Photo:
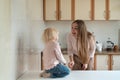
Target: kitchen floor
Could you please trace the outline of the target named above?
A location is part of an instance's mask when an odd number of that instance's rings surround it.
[[[120,80],[120,74],[119,76],[120,72],[120,71],[71,71],[70,75],[67,76],[63,78],[54,78],[56,79],[48,78],[43,78],[39,77],[40,73],[41,72],[30,72],[26,73],[18,79],[16,80]]]

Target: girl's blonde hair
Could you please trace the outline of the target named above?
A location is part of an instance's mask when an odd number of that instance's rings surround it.
[[[44,31],[43,36],[43,40],[45,43],[51,40],[57,39],[58,35],[58,31],[54,28],[50,27],[51,28],[46,28]]]

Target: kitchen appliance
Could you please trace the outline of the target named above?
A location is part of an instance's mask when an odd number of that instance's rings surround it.
[[[107,44],[107,46],[106,50],[109,51],[113,50],[114,44],[112,41],[108,40],[106,46]]]

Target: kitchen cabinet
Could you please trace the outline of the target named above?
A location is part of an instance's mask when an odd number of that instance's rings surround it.
[[[43,8],[44,12],[43,10],[44,14],[43,12],[44,18],[44,20],[57,20],[58,19],[58,15],[57,2],[58,4],[57,0],[43,0],[43,6],[44,4]]]
[[[75,20],[78,19],[88,20],[92,20],[92,11],[91,2],[92,4],[91,0],[75,0]]]
[[[96,62],[95,60],[96,64],[95,69],[98,70],[108,70],[109,66],[109,59],[108,55],[97,55],[95,56],[96,60]]]
[[[59,10],[59,20],[72,20],[72,0],[60,0],[59,5],[60,3]]]
[[[112,70],[120,70],[120,55],[113,55],[112,58]]]
[[[120,5],[120,0],[95,0],[94,5],[95,5],[94,9],[94,13],[95,17],[94,15],[95,20],[120,20],[120,14],[119,16],[120,12],[120,7],[119,9]]]
[[[43,0],[43,12],[44,20],[74,20],[78,19],[89,20],[120,20],[120,15],[119,17],[120,11],[120,0]]]
[[[44,20],[72,20],[72,11],[73,13],[72,8],[72,0],[43,0],[43,6],[44,4],[43,10],[44,14],[43,12],[44,18]]]
[[[94,67],[95,70],[120,70],[120,52],[104,52],[106,53],[102,52],[104,53],[97,53],[95,54]]]
[[[67,66],[68,66],[69,60],[69,55],[67,54],[65,54],[63,55],[66,61]]]
[[[107,0],[94,0],[94,19],[97,20],[107,20]]]
[[[120,0],[109,0],[109,20],[120,20]]]

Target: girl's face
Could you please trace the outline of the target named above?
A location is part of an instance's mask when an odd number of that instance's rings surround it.
[[[57,33],[56,40],[57,42],[59,38]]]
[[[76,23],[72,23],[71,30],[72,34],[75,36],[77,36],[77,27],[78,29],[77,25],[78,26]]]
[[[56,33],[55,36],[55,40],[58,41],[59,37],[59,33]]]

